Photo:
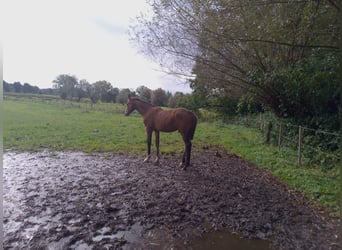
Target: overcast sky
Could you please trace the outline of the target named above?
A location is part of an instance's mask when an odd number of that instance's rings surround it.
[[[109,81],[114,87],[135,89],[142,84],[152,89],[161,88],[174,92],[176,91],[189,92],[190,88],[179,79],[162,73],[158,65],[139,53],[129,40],[128,31],[129,24],[141,13],[149,10],[145,0],[36,0],[4,0],[2,9],[3,41],[3,76],[4,80],[11,83],[15,81],[25,82],[43,88],[51,88],[56,77],[61,74],[75,75],[79,79],[85,79],[91,83],[100,80]]]

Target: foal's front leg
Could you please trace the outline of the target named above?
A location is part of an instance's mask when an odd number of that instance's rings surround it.
[[[151,142],[152,134],[153,130],[148,128],[146,128],[147,136],[147,156],[144,160],[143,162],[146,163],[144,162],[148,162],[151,156]]]

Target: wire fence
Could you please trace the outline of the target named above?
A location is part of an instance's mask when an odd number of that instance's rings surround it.
[[[225,123],[229,123],[242,125],[259,130],[264,138],[266,143],[272,145],[278,149],[279,156],[286,160],[292,163],[294,158],[297,162],[297,166],[318,166],[325,170],[328,170],[333,168],[340,163],[340,134],[333,132],[313,129],[308,127],[295,125],[288,122],[281,121],[275,117],[260,113],[259,115],[224,117],[223,120]]]

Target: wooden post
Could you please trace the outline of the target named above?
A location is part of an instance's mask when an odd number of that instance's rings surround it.
[[[278,149],[279,151],[281,146],[282,140],[281,141],[282,137],[281,139],[282,133],[282,124],[280,121],[279,125],[279,129],[278,140]]]
[[[264,115],[261,111],[260,114],[260,119],[259,117],[260,121],[260,130],[263,135],[264,131]]]
[[[269,145],[270,141],[271,133],[273,126],[272,122],[270,121],[268,125],[267,133],[266,137],[266,141]]]
[[[302,146],[302,128],[303,127],[299,126],[298,135],[298,166],[301,166],[301,162],[302,158],[301,160]]]

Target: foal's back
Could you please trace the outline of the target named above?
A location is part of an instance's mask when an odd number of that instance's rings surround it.
[[[164,110],[160,108],[156,108],[153,112],[153,125],[154,129],[163,132],[172,132],[177,130],[182,133],[186,133],[189,130],[194,127],[196,127],[197,119],[195,115],[190,111],[186,109],[182,108],[173,109],[169,110]],[[152,113],[150,118],[151,119],[152,117]]]

